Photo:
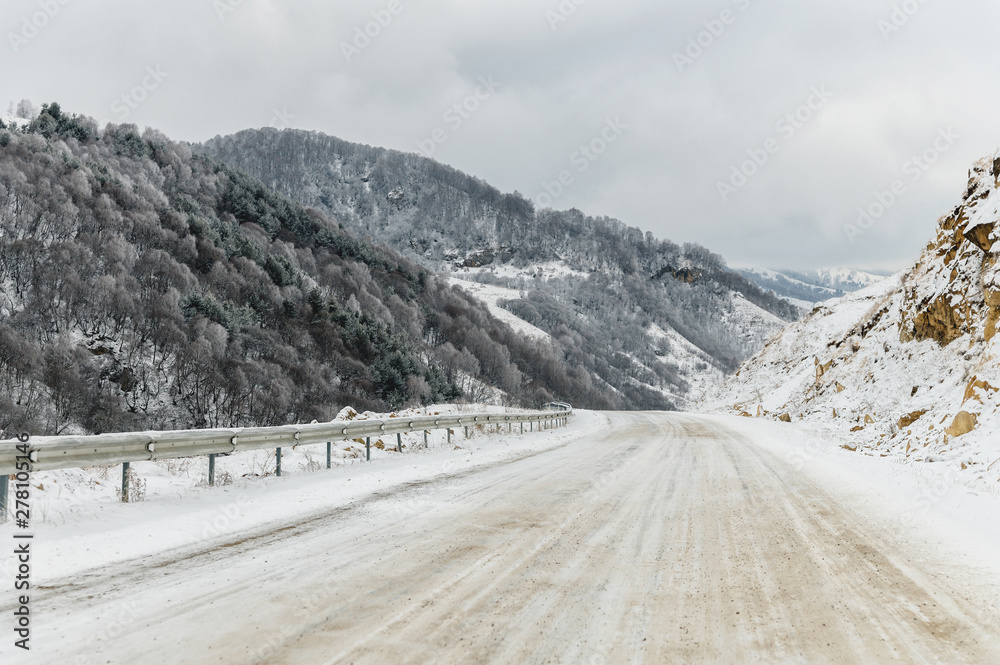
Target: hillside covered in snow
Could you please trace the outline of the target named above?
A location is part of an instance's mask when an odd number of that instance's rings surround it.
[[[944,462],[976,480],[994,482],[1000,479],[1000,373],[997,331],[1000,318],[1000,246],[997,226],[1000,219],[1000,156],[994,155],[975,164],[961,202],[939,221],[937,233],[913,268],[851,295],[821,303],[802,321],[792,325],[743,366],[728,382],[721,398],[724,408],[741,414],[821,424],[841,436],[851,450],[921,462]]]
[[[49,104],[29,123],[13,123],[0,130],[0,430],[53,434],[218,426],[262,426],[330,419],[345,405],[381,410],[446,401],[477,400],[532,407],[555,399],[604,409],[631,408],[633,401],[593,383],[589,374],[571,366],[553,343],[522,336],[492,315],[484,304],[394,251],[361,238],[329,218],[272,191],[246,173],[198,155],[156,131],[125,124],[99,128],[92,119],[63,112],[57,104]]]
[[[778,296],[807,309],[818,302],[838,297],[860,290],[885,279],[890,274],[847,269],[820,269],[806,272],[755,268],[740,268],[739,272],[745,277]]]
[[[505,194],[481,180],[421,156],[356,144],[314,132],[262,129],[214,139],[194,149],[250,173],[275,190],[326,213],[351,230],[385,244],[428,269],[485,286],[470,289],[497,313],[499,307],[524,324],[499,315],[517,328],[546,334],[562,351],[570,365],[585,368],[600,388],[640,409],[686,408],[700,396],[700,385],[719,381],[802,311],[727,267],[724,260],[701,246],[663,241],[614,219],[590,217],[577,210],[539,210],[519,193]]]

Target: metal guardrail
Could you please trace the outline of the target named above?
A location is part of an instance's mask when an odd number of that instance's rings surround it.
[[[370,460],[371,436],[397,434],[397,450],[401,452],[401,434],[424,431],[425,437],[428,431],[447,429],[449,441],[454,427],[469,427],[483,424],[508,425],[520,424],[522,433],[526,423],[533,429],[536,422],[543,428],[564,425],[573,408],[559,402],[558,409],[519,414],[476,414],[320,423],[274,427],[125,433],[81,436],[30,437],[25,445],[17,440],[0,441],[0,523],[6,519],[8,475],[16,473],[16,460],[26,445],[32,471],[39,471],[123,464],[122,501],[128,501],[128,469],[131,462],[210,456],[209,485],[214,484],[214,456],[263,449],[277,449],[277,475],[281,476],[281,448],[327,443],[327,468],[331,467],[332,442],[366,438],[366,459]]]

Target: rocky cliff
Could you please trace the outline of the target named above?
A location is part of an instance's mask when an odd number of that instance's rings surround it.
[[[750,417],[766,417],[819,424],[842,436],[846,449],[928,463],[942,462],[991,484],[1000,479],[1000,370],[997,329],[1000,318],[1000,233],[1000,157],[993,155],[974,164],[961,202],[938,222],[937,234],[911,269],[855,294],[819,304],[806,319],[789,327],[729,380],[723,393],[725,408]]]

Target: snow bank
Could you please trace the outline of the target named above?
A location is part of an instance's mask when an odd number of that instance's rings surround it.
[[[595,413],[576,412],[567,427],[521,435],[516,424],[513,433],[474,430],[470,439],[456,429],[449,446],[445,430],[430,433],[426,449],[421,434],[404,435],[404,453],[394,452],[395,436],[385,438],[385,450],[373,446],[371,463],[364,461],[364,443],[337,443],[334,469],[325,469],[325,445],[283,450],[283,477],[274,477],[274,451],[258,451],[217,458],[217,482],[229,478],[231,482],[207,488],[207,458],[137,463],[132,466],[144,484],[145,500],[128,504],[119,504],[115,489],[120,486],[121,466],[99,469],[40,472],[32,475],[32,525],[36,542],[44,543],[35,556],[36,583],[115,562],[172,550],[189,551],[234,534],[247,534],[276,523],[299,520],[309,515],[348,506],[376,493],[391,492],[408,484],[463,472],[565,444],[607,419]],[[0,538],[9,537],[13,524],[0,525]],[[8,556],[0,560],[0,573],[12,564]],[[451,407],[451,411],[463,408],[484,413],[484,407]],[[420,509],[401,503],[400,511]]]

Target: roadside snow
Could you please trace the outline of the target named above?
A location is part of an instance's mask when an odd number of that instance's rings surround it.
[[[400,553],[392,549],[395,538],[413,537],[413,524],[428,524],[442,509],[461,516],[467,496],[471,507],[466,530],[484,523],[483,497],[474,491],[486,480],[507,476],[488,505],[488,514],[509,520],[526,501],[522,493],[509,494],[511,470],[459,478],[463,472],[528,457],[519,469],[545,469],[533,490],[559,503],[585,524],[579,538],[545,534],[544,544],[560,541],[578,549],[579,559],[560,551],[567,576],[577,575],[581,560],[590,560],[593,548],[579,546],[592,533],[618,534],[622,557],[640,557],[632,543],[647,544],[650,534],[680,543],[670,533],[710,534],[760,525],[733,517],[759,512],[757,501],[774,504],[807,502],[821,518],[826,512],[860,518],[878,539],[861,542],[914,579],[962,579],[989,603],[994,594],[1000,563],[995,554],[1000,545],[999,498],[996,493],[973,492],[944,478],[924,476],[924,470],[885,459],[855,456],[837,447],[837,440],[823,438],[807,427],[740,418],[675,414],[608,414],[577,411],[569,427],[539,434],[459,441],[460,448],[439,448],[362,464],[227,487],[136,504],[93,504],[65,525],[44,524],[35,529],[34,585],[72,582],[54,593],[74,595],[73,584],[86,584],[97,569],[127,571],[135,558],[161,555],[159,560],[174,564],[203,551],[216,551],[218,566],[203,560],[193,581],[214,593],[204,605],[235,622],[247,619],[237,611],[244,594],[261,594],[260,585],[272,572],[307,589],[311,581],[299,564],[321,565],[333,542],[335,559],[363,551],[356,561],[385,566]],[[367,541],[369,550],[355,550],[354,533],[323,528],[284,544],[281,528],[333,515],[346,508],[357,512],[345,515],[344,523],[358,525],[351,515],[362,513],[366,536],[384,526],[384,532]],[[743,570],[749,588],[759,589],[761,567],[781,569],[788,555],[826,557],[843,544],[840,533],[832,531],[827,540],[805,542],[828,550],[801,549],[765,559],[722,572],[732,584]],[[180,600],[178,580],[164,579],[145,587],[100,590],[106,594],[151,594],[153,609],[135,627],[155,635],[167,602]],[[653,506],[675,505],[649,524],[656,526],[687,512],[688,521],[663,528],[644,527],[639,516],[648,514],[651,491],[628,497],[637,482],[650,483],[640,489],[670,488],[669,500]],[[744,488],[739,507],[722,500],[724,522],[699,525],[699,506],[719,505],[727,486]],[[505,556],[523,563],[522,552],[535,556],[541,547],[511,541],[516,530],[503,528],[503,547],[488,550],[489,556]],[[769,455],[755,457],[766,465],[719,464],[725,444],[741,450],[761,449]],[[612,492],[589,509],[561,499],[575,488],[590,486]],[[709,573],[720,550],[704,549],[705,556],[674,560],[674,564],[696,567],[683,578],[690,580]],[[228,545],[266,534],[277,549],[250,551],[248,556],[227,555]],[[740,483],[721,483],[718,497],[705,498],[705,485],[694,481],[694,476],[739,474]],[[622,506],[627,500],[644,507],[629,520],[602,522],[606,506]],[[406,499],[417,484],[447,476],[446,491],[433,491],[420,498]],[[757,493],[762,480],[772,477],[786,481],[785,494]],[[85,619],[67,629],[59,625],[60,637],[85,639]],[[662,568],[662,546],[641,552],[656,569]],[[552,460],[586,461],[566,474]],[[657,463],[677,462],[671,450],[679,450],[688,463],[657,469]],[[371,498],[380,498],[379,509],[397,512],[364,514]],[[767,541],[774,533],[763,530],[749,533],[750,541]],[[851,555],[863,565],[878,561],[861,550]],[[0,556],[0,572],[10,574],[12,555]],[[853,569],[839,571],[852,589],[857,586]],[[642,468],[616,474],[608,469],[628,469],[629,460]],[[668,472],[677,476],[676,482],[662,482]],[[784,592],[782,604],[800,595]],[[620,538],[626,525],[635,538]],[[614,617],[617,605],[600,610]],[[187,616],[187,606],[169,608]],[[907,590],[888,589],[907,599]],[[487,575],[479,564],[470,570]],[[3,528],[0,537],[9,537],[10,528]],[[406,580],[415,585],[422,580],[412,576]],[[645,418],[650,421],[645,428],[636,425]],[[351,585],[350,574],[338,577]],[[297,564],[285,568],[294,554]],[[514,578],[525,578],[518,567]],[[609,546],[609,559],[618,553]],[[315,553],[306,546],[319,544]],[[552,449],[552,455],[535,455]]]
[[[857,512],[878,520],[885,531],[901,541],[914,541],[917,532],[927,552],[957,557],[975,567],[989,568],[1000,574],[1000,519],[1000,485],[995,483],[977,488],[968,487],[967,478],[945,465],[916,465],[899,458],[860,455],[842,447],[843,440],[835,434],[805,423],[785,424],[767,420],[726,416],[698,416],[737,430],[752,440],[754,444],[775,453],[812,479],[816,484],[836,492],[838,497],[850,501]]]
[[[455,429],[449,446],[446,431],[432,432],[426,449],[421,434],[404,436],[404,453],[394,452],[395,437],[386,437],[386,451],[372,447],[372,462],[364,462],[364,444],[337,443],[334,468],[326,470],[324,444],[284,450],[282,478],[260,473],[274,473],[274,451],[260,451],[217,458],[216,478],[231,474],[232,484],[207,488],[207,458],[132,464],[145,486],[146,500],[128,504],[118,503],[115,488],[120,485],[120,465],[106,470],[72,470],[33,473],[32,528],[36,542],[45,543],[35,553],[34,584],[117,562],[178,548],[194,548],[204,543],[320,511],[334,510],[375,493],[392,491],[405,485],[462,472],[563,445],[607,420],[599,414],[578,411],[567,427],[545,431],[501,433],[475,432],[467,441],[461,429]],[[0,573],[8,578],[14,562],[7,555],[0,559]],[[0,526],[0,538],[11,536],[12,523]],[[401,512],[414,509],[401,502]],[[484,412],[481,407],[469,411]]]

